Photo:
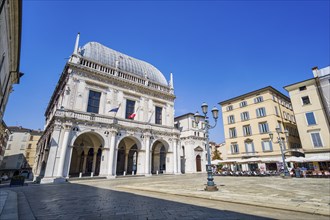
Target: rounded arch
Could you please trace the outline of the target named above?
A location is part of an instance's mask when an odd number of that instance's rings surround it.
[[[142,142],[141,139],[131,135],[127,135],[129,136],[120,136],[120,138],[118,140],[118,145],[120,145],[120,143],[124,141],[126,143],[128,143],[128,139],[129,140],[133,142],[137,145],[138,150],[141,150],[142,146]]]
[[[97,131],[92,131],[87,129],[85,130],[78,133],[77,132],[77,136],[74,136],[71,141],[70,146],[74,146],[78,144],[76,143],[80,143],[83,141],[80,139],[84,138],[91,139],[98,139],[100,144],[100,145],[105,146],[105,140],[102,134]]]
[[[118,147],[116,169],[116,174],[118,175],[131,174],[135,175],[138,171],[139,167],[138,168],[139,152],[141,150],[142,146],[140,139],[134,136],[125,136],[119,139],[118,142]]]
[[[166,171],[166,165],[167,161],[166,157],[168,152],[170,148],[169,143],[162,139],[157,139],[159,140],[155,140],[152,144],[151,150],[152,150],[151,169],[151,171],[153,174],[158,173],[165,173]]]
[[[72,139],[71,143],[72,149],[70,165],[69,170],[69,175],[72,177],[79,176],[81,172],[84,175],[91,175],[92,172],[94,175],[98,175],[100,170],[101,158],[103,148],[104,150],[105,141],[102,135],[98,132],[87,130],[83,131],[78,136]]]

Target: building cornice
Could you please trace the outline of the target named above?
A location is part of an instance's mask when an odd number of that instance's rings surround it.
[[[266,92],[266,91],[270,91],[274,93],[275,93],[280,96],[284,99],[289,102],[291,102],[289,97],[285,95],[271,86],[269,86],[256,90],[250,92],[224,101],[217,103],[223,106],[223,105],[228,104],[232,102],[240,100],[245,98],[250,97],[259,93]]]

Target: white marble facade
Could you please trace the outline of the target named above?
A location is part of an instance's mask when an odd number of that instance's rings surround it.
[[[174,99],[175,99],[172,73],[168,82],[160,71],[150,64],[113,50],[95,42],[90,42],[80,48],[78,35],[72,56],[65,66],[45,113],[46,118],[45,131],[38,144],[35,175],[44,183],[63,181],[67,178],[78,176],[103,176],[109,178],[113,178],[119,175],[177,174],[181,173],[182,147],[180,143],[180,130],[174,126]],[[194,159],[195,155],[186,156],[186,172],[193,172],[197,168],[190,168],[188,160]],[[203,153],[205,146],[201,146],[195,150]],[[205,157],[201,155],[203,161]]]

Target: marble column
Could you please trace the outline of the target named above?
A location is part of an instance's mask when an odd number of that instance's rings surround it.
[[[115,147],[116,137],[116,132],[113,131],[109,133],[111,134],[110,138],[110,142],[109,157],[108,176],[114,176],[115,174],[114,169],[115,157],[115,153],[117,153],[116,146]]]
[[[85,174],[86,170],[86,166],[88,153],[85,153],[84,151],[84,157],[83,164],[82,173]]]
[[[67,149],[69,136],[70,134],[71,126],[66,125],[65,128],[63,141],[61,145],[61,152],[59,161],[59,165],[57,175],[59,177],[63,177],[63,171],[64,165]]]
[[[145,175],[149,175],[151,174],[150,169],[151,162],[150,161],[150,136],[146,136],[145,139]]]
[[[96,164],[97,156],[97,152],[98,154],[97,150],[94,149],[93,162],[92,167],[92,171],[94,175],[95,173]]]
[[[173,166],[174,164],[173,169],[175,170],[173,170],[175,174],[178,173],[178,157],[177,159],[178,155],[177,148],[177,143],[176,139],[174,139],[172,140],[173,156],[174,157],[173,160],[174,163]]]
[[[129,151],[126,151],[125,149],[125,163],[124,170],[126,173],[127,174],[128,161]]]

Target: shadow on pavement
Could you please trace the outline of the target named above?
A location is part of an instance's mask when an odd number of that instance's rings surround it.
[[[64,184],[42,185],[30,185],[27,187],[17,187],[8,189],[15,191],[19,194],[24,194],[28,202],[24,206],[30,206],[33,214],[36,219],[71,219],[138,219],[222,219],[252,219],[256,220],[263,219],[271,219],[269,218],[239,213],[231,211],[208,208],[160,199],[137,195],[131,193],[121,192],[89,186],[69,183]],[[19,212],[20,219],[24,219],[24,216]]]

